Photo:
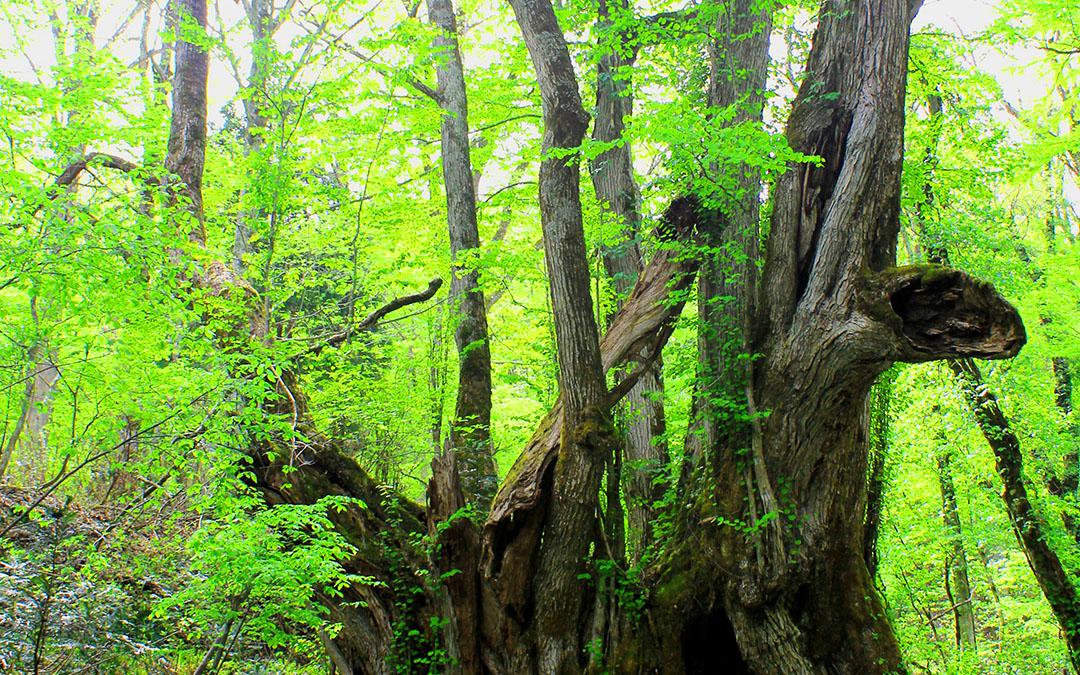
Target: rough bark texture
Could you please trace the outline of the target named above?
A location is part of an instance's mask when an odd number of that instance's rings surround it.
[[[750,316],[758,255],[761,182],[759,172],[749,167],[738,168],[736,195],[720,198],[721,205],[712,212],[701,234],[704,253],[698,285],[698,361],[690,432],[686,437],[684,479],[695,494],[712,485],[726,485],[725,505],[736,510],[745,496],[752,425],[748,396]],[[716,110],[735,108],[732,124],[762,121],[771,19],[769,9],[751,0],[740,0],[720,9],[715,29],[716,39],[709,44],[710,68],[707,103]]]
[[[589,624],[585,612],[592,607],[582,575],[594,536],[601,476],[613,443],[597,328],[593,318],[579,190],[579,170],[576,158],[554,156],[558,151],[577,148],[582,142],[588,121],[579,96],[576,77],[563,35],[549,0],[515,0],[511,3],[535,69],[541,94],[544,124],[543,153],[539,177],[540,209],[559,364],[559,380],[564,422],[558,461],[553,472],[550,504],[545,518],[533,585],[535,609],[532,627],[535,649],[533,668],[545,673],[578,673],[583,666],[584,628]]]
[[[746,667],[755,672],[876,673],[902,669],[899,651],[862,557],[867,462],[865,401],[871,382],[895,360],[921,361],[974,352],[1001,358],[1015,355],[1025,337],[1016,312],[991,289],[958,272],[936,267],[895,269],[908,33],[912,7],[897,0],[824,3],[805,78],[790,116],[786,139],[795,150],[823,157],[823,164],[798,166],[780,178],[773,192],[773,213],[750,345],[758,355],[747,397],[749,413],[770,412],[754,423],[744,471],[697,500],[695,516],[712,527],[688,527],[687,544],[675,555],[658,586],[658,602],[711,628],[733,636]],[[682,633],[682,661],[707,648],[693,633]],[[733,505],[730,494],[740,482],[749,499]]]
[[[968,562],[963,542],[961,521],[957,505],[956,490],[952,473],[950,448],[944,447],[939,449],[937,460],[938,476],[942,500],[942,515],[945,526],[948,532],[951,551],[948,556],[946,567],[946,587],[954,618],[956,644],[964,649],[974,649],[976,645],[976,628],[968,570]]]
[[[602,248],[604,266],[616,293],[616,310],[625,301],[642,269],[640,194],[634,175],[630,143],[623,138],[626,118],[632,114],[632,70],[636,48],[627,30],[615,31],[612,20],[625,19],[631,10],[626,0],[601,0],[598,10],[601,54],[597,65],[595,118],[592,137],[598,142],[609,143],[622,141],[597,156],[590,164],[590,172],[595,192],[606,213],[619,224],[620,242]],[[653,540],[652,529],[656,514],[653,504],[662,497],[663,487],[656,474],[668,464],[668,448],[662,437],[666,429],[663,401],[662,362],[658,357],[630,391],[618,412],[625,437],[623,450],[627,463],[621,464],[625,488],[632,558],[637,561]],[[646,358],[647,354],[636,354],[627,366],[632,367]],[[609,500],[619,493],[608,490]]]
[[[541,539],[541,527],[549,508],[554,466],[564,455],[561,450],[565,427],[563,406],[560,400],[544,419],[503,482],[484,527],[482,561],[485,665],[494,672],[536,672],[536,664],[527,657],[515,658],[516,641],[522,640],[533,607],[532,586],[536,574],[536,555]],[[659,250],[640,275],[633,291],[611,322],[601,344],[601,361],[606,371],[633,355],[648,351],[647,363],[656,357],[666,342],[683,307],[685,289],[693,282],[697,262],[685,255],[679,246],[672,245]],[[694,200],[684,199],[674,201],[665,214],[662,230],[675,239],[687,239],[699,224],[699,208]],[[643,369],[639,368],[624,376],[607,396],[607,406],[613,406],[633,385]]]
[[[478,274],[473,257],[478,254],[480,245],[477,222],[475,189],[470,154],[466,91],[462,63],[457,40],[457,24],[451,0],[427,0],[430,21],[441,30],[434,44],[440,52],[437,70],[438,102],[443,112],[441,124],[441,152],[452,263],[451,296],[457,304],[455,339],[459,362],[457,399],[448,445],[457,455],[462,488],[469,500],[485,508],[491,501],[497,488],[490,431],[491,415],[491,360],[484,295],[478,284]]]
[[[994,453],[997,470],[1003,482],[1003,498],[1016,536],[1032,570],[1063,631],[1073,667],[1080,670],[1080,600],[1074,580],[1075,575],[1066,568],[1050,543],[1046,524],[1030,501],[1023,471],[1023,461],[1020,442],[994,395],[984,383],[981,372],[974,360],[963,359],[948,362],[961,385],[970,408],[983,434]]]
[[[172,79],[172,111],[165,169],[179,180],[174,193],[188,203],[182,211],[189,213],[191,222],[180,220],[181,226],[187,228],[186,234],[192,242],[205,244],[206,236],[203,220],[202,185],[207,129],[207,91],[206,86],[209,64],[209,55],[203,47],[179,38],[175,48],[175,73]],[[205,0],[174,0],[178,4],[181,23],[189,21],[205,31],[207,21],[207,9]]]

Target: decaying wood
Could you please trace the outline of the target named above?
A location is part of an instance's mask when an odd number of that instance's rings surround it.
[[[662,349],[685,303],[684,291],[692,284],[697,267],[696,259],[686,256],[676,244],[658,250],[640,275],[630,295],[613,319],[601,342],[601,360],[605,371],[626,361],[630,356],[644,351],[655,353]],[[558,454],[562,422],[562,402],[556,402],[514,464],[495,499],[485,525],[485,562],[489,574],[497,574],[500,567],[501,547],[508,530],[513,531],[524,518],[524,513],[537,507],[540,502],[544,476]],[[683,237],[691,235],[695,226],[697,205],[692,199],[678,199],[669,207],[665,219],[672,231]],[[627,374],[608,397],[608,405],[617,404],[620,393],[632,386],[637,370]]]

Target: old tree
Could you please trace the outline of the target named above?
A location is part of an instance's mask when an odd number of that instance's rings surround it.
[[[434,650],[445,656],[436,667],[460,673],[711,672],[718,659],[738,673],[901,673],[905,663],[868,565],[868,398],[874,381],[894,364],[954,359],[968,373],[975,359],[1006,359],[1017,355],[1027,338],[1019,314],[992,286],[941,264],[897,266],[910,27],[922,0],[824,0],[784,132],[784,170],[765,171],[766,160],[722,164],[705,154],[699,172],[724,174],[721,190],[683,170],[654,229],[655,248],[646,256],[639,244],[646,219],[626,135],[637,54],[694,25],[708,29],[700,121],[713,127],[762,127],[774,3],[738,0],[640,19],[620,0],[600,0],[594,116],[582,104],[582,77],[550,0],[510,0],[542,107],[539,212],[558,367],[558,398],[499,484],[492,455],[492,360],[487,312],[498,298],[485,295],[474,261],[481,247],[477,218],[481,168],[470,163],[487,141],[471,133],[456,11],[449,0],[428,0],[437,85],[403,75],[404,85],[436,104],[451,258],[450,307],[459,364],[456,405],[445,441],[438,427],[424,504],[383,485],[354,459],[355,440],[319,424],[306,395],[305,362],[375,329],[391,311],[432,300],[442,283],[388,301],[361,320],[355,313],[359,208],[344,329],[267,368],[246,368],[245,355],[289,340],[272,316],[266,276],[244,269],[244,261],[273,259],[277,202],[237,210],[235,261],[218,252],[204,214],[203,176],[207,155],[208,24],[206,0],[172,2],[179,38],[170,46],[171,124],[163,158],[148,149],[143,165],[103,152],[75,152],[39,212],[91,174],[116,174],[138,187],[145,212],[158,211],[176,236],[167,252],[194,318],[210,332],[214,350],[231,358],[232,377],[251,383],[228,401],[238,409],[253,405],[282,424],[242,435],[243,479],[266,505],[314,505],[329,497],[344,498],[326,517],[349,547],[341,564],[349,582],[319,593],[333,628],[317,635],[339,673],[385,673]],[[660,357],[689,296],[697,299],[696,381],[682,463],[676,470],[656,470],[668,462],[663,413]],[[604,211],[620,223],[630,243],[601,251],[603,267],[620,294],[608,318],[597,314],[582,199],[584,165]],[[302,98],[280,106],[245,101],[244,153],[253,157],[288,142],[265,131],[306,104]],[[255,35],[268,41],[296,3],[243,2]],[[230,618],[195,672],[221,666],[233,626]],[[257,45],[249,85],[256,94],[281,73],[261,69]],[[337,45],[333,30],[310,11],[314,45]],[[265,163],[253,192],[277,179],[273,162]],[[272,222],[266,240],[251,239],[253,223]]]

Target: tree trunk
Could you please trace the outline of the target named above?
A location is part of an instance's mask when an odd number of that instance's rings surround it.
[[[245,157],[257,155],[265,145],[264,136],[269,122],[257,100],[264,96],[270,55],[271,40],[274,30],[275,17],[272,17],[272,3],[268,0],[250,0],[244,5],[252,33],[251,65],[248,73],[247,92],[242,101],[245,116],[244,145]],[[245,271],[245,257],[250,251],[250,241],[256,223],[265,216],[265,210],[260,204],[241,211],[236,223],[233,248],[233,269],[242,277]],[[261,182],[264,177],[259,169],[254,177],[253,183]]]
[[[956,378],[979,427],[991,447],[1004,488],[1002,496],[1020,546],[1024,551],[1029,564],[1062,629],[1074,668],[1080,670],[1080,598],[1072,579],[1076,570],[1067,570],[1046,536],[1046,525],[1028,498],[1023,471],[1023,459],[1020,443],[998,403],[995,395],[987,386],[976,363],[969,358],[950,361],[949,366]],[[922,218],[921,233],[927,241],[926,252],[930,261],[948,263],[949,249],[928,235],[927,220]],[[1058,481],[1055,476],[1047,483],[1050,492],[1060,497],[1065,495],[1064,487],[1070,480],[1071,456],[1067,454],[1065,481]],[[939,95],[929,97],[928,106],[932,117],[941,117],[943,110],[943,101]],[[923,160],[932,168],[937,164],[936,135]],[[927,181],[923,187],[926,205],[935,202],[933,182]],[[1064,527],[1075,535],[1075,523],[1064,513]],[[1059,389],[1055,388],[1058,406],[1062,403]],[[1059,386],[1062,380],[1055,378]],[[1055,366],[1055,377],[1059,374]]]
[[[1023,460],[1020,443],[993,393],[986,387],[977,364],[971,358],[948,362],[961,387],[978,425],[994,454],[998,473],[1004,485],[1002,497],[1019,543],[1038,582],[1062,629],[1073,668],[1080,671],[1080,601],[1074,581],[1075,571],[1067,569],[1050,543],[1046,524],[1028,498],[1026,482],[1023,476]]]
[[[867,503],[864,521],[864,560],[871,580],[876,578],[879,557],[877,548],[886,488],[886,479],[887,457],[889,445],[889,413],[894,375],[890,372],[880,377],[873,387],[868,402],[869,466],[867,481]]]
[[[939,484],[942,498],[942,517],[949,536],[951,546],[946,565],[946,587],[948,591],[948,598],[954,614],[956,645],[966,650],[974,650],[976,646],[976,627],[968,571],[968,561],[963,543],[961,522],[957,505],[955,487],[952,474],[950,448],[939,446],[937,460]]]
[[[631,73],[636,47],[627,31],[614,29],[615,22],[626,18],[632,10],[626,0],[602,0],[597,11],[602,52],[597,65],[596,86],[596,114],[593,130],[593,140],[604,143],[621,141],[598,155],[589,166],[595,193],[605,212],[620,225],[620,242],[601,248],[603,263],[616,293],[616,309],[620,308],[642,270],[640,193],[634,176],[630,142],[623,138],[626,118],[632,115]],[[658,480],[658,473],[668,464],[668,450],[663,435],[667,431],[663,403],[662,362],[658,357],[630,391],[620,409],[625,438],[623,451],[628,462],[622,464],[633,560],[637,561],[653,540],[653,523],[657,515],[653,506],[663,495],[663,486]],[[631,368],[642,362],[647,354],[636,354],[626,366]]]
[[[484,295],[478,284],[477,256],[480,249],[476,209],[476,197],[470,153],[468,115],[465,81],[457,37],[457,25],[452,0],[428,0],[429,19],[440,31],[434,42],[440,53],[437,71],[438,102],[442,110],[441,133],[441,151],[451,252],[451,296],[457,304],[458,311],[455,338],[459,363],[457,401],[448,444],[456,455],[463,489],[468,501],[483,507],[489,505],[497,488],[490,431],[492,386],[490,349]]]
[[[823,157],[822,164],[797,166],[782,177],[774,188],[771,227],[749,344],[758,355],[748,389],[748,414],[754,418],[744,472],[729,471],[727,482],[702,489],[692,517],[705,526],[686,525],[688,543],[659,583],[659,601],[693,620],[680,638],[683,663],[707,653],[716,634],[727,634],[738,646],[744,665],[756,672],[877,673],[903,669],[898,648],[863,560],[863,518],[866,501],[867,437],[865,403],[871,382],[894,361],[923,361],[976,352],[1002,358],[1014,355],[1025,340],[1018,314],[993,291],[961,273],[937,267],[894,268],[898,226],[908,29],[914,7],[899,0],[824,3],[804,80],[788,123],[787,140],[794,150]],[[741,486],[748,499],[731,498]]]
[[[204,47],[181,38],[175,45],[175,69],[172,81],[172,110],[165,168],[178,179],[173,194],[181,200],[181,208],[175,217],[182,231],[192,242],[205,246],[206,236],[203,220],[202,180],[205,157],[207,126],[207,83],[209,56]],[[190,20],[205,31],[207,22],[206,0],[175,0],[181,21]]]
[[[28,352],[29,367],[24,379],[25,384],[20,413],[0,455],[0,481],[4,478],[12,459],[17,453],[28,468],[28,473],[24,478],[31,483],[42,483],[47,470],[47,426],[51,412],[52,398],[60,373],[51,357],[47,355],[43,343],[37,343]]]
[[[686,437],[684,480],[699,487],[717,484],[729,486],[724,505],[736,510],[743,499],[750,464],[746,461],[751,444],[751,403],[748,399],[751,303],[758,259],[761,180],[758,172],[748,167],[738,167],[737,194],[727,199],[720,197],[721,206],[713,211],[702,236],[705,251],[698,286],[698,367],[692,410],[692,430]],[[730,124],[762,121],[763,93],[766,81],[771,13],[766,6],[747,0],[741,0],[721,9],[716,22],[716,40],[709,44],[710,70],[708,89],[708,106],[718,109],[736,108]]]
[[[539,181],[540,209],[559,364],[559,383],[564,421],[558,460],[553,471],[551,499],[543,525],[533,588],[535,607],[532,630],[535,647],[533,667],[544,673],[577,673],[583,668],[584,628],[589,625],[586,612],[592,605],[583,575],[595,531],[601,478],[605,463],[614,446],[597,330],[593,315],[579,191],[579,170],[576,157],[554,156],[554,152],[579,147],[589,122],[581,103],[571,57],[549,0],[513,0],[512,4],[536,73],[542,100],[544,131]]]

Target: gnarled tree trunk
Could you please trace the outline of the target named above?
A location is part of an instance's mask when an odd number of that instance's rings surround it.
[[[777,183],[764,273],[743,344],[761,356],[745,378],[744,393],[752,418],[744,453],[723,472],[694,472],[685,503],[677,505],[681,536],[648,572],[647,616],[605,653],[605,662],[620,672],[694,672],[722,650],[730,663],[761,673],[870,673],[901,669],[900,656],[863,561],[862,520],[866,494],[865,399],[872,380],[895,360],[1012,356],[1025,340],[1019,317],[991,288],[944,267],[893,268],[898,219],[907,29],[913,11],[906,0],[833,0],[824,6],[806,77],[789,122],[788,141],[798,151],[823,156],[823,164],[796,167]],[[504,673],[578,673],[584,668],[593,592],[587,561],[604,539],[597,516],[603,467],[614,448],[608,410],[636,384],[641,368],[622,377],[612,392],[605,387],[605,370],[634,359],[647,368],[667,339],[680,306],[666,301],[690,282],[698,264],[666,248],[653,256],[600,342],[591,310],[576,162],[561,152],[579,146],[587,127],[567,46],[548,0],[514,0],[513,6],[536,69],[544,110],[544,158],[540,174],[541,216],[557,339],[561,399],[515,464],[493,503],[481,540],[466,520],[438,533],[441,551],[430,561],[410,543],[465,504],[466,495],[453,454],[436,461],[427,510],[383,491],[348,456],[348,443],[326,438],[313,427],[299,383],[287,370],[274,377],[280,411],[291,415],[309,442],[293,472],[272,441],[251,443],[256,485],[269,503],[311,503],[326,495],[347,495],[364,501],[334,516],[336,525],[358,549],[346,568],[384,582],[347,588],[343,599],[325,599],[342,631],[327,646],[341,672],[388,673],[409,652],[401,640],[447,641],[462,670]],[[178,45],[168,168],[181,179],[178,192],[187,198],[191,239],[203,245],[200,184],[205,147],[206,53],[183,40]],[[221,263],[210,263],[192,280],[212,294],[238,294],[249,303],[245,338],[267,339],[257,295]],[[696,198],[682,198],[668,208],[665,229],[676,239],[704,226]],[[475,564],[479,581],[433,589],[417,570]],[[444,613],[448,601],[457,616],[449,630],[433,635],[430,618]],[[184,0],[184,10],[205,23],[205,0]],[[222,336],[232,349],[245,342]]]

